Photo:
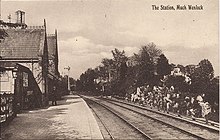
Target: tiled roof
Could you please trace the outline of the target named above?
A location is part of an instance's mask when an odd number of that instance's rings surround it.
[[[5,29],[6,34],[7,32],[7,36],[0,44],[0,55],[2,58],[3,59],[35,59],[40,57],[38,56],[42,56],[43,52],[44,43],[45,37],[45,28],[40,28],[38,29]]]
[[[48,51],[49,59],[54,59],[54,58],[56,54],[56,53],[57,45],[56,47],[57,43],[56,45],[57,40],[55,35],[48,35],[47,37]]]

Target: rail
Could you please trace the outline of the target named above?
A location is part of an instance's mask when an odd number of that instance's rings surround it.
[[[201,139],[206,139],[202,137],[187,131],[180,128],[174,126],[169,123],[162,121],[161,120],[154,117],[152,117],[150,116],[139,112],[129,108],[116,104],[114,104],[120,107],[124,108],[131,111],[141,115],[141,116],[149,118],[157,122],[159,122],[163,124],[178,130],[182,132],[197,138],[203,140]],[[110,103],[112,103],[111,101]]]
[[[115,139],[113,135],[111,133],[107,127],[101,120],[101,119],[90,105],[88,103],[88,105],[92,110],[96,116],[100,121],[101,123],[104,127],[107,132],[112,140],[114,140]],[[104,136],[103,135],[103,137],[104,137]]]
[[[157,111],[151,108],[147,108],[146,106],[142,106],[135,104],[134,104],[127,102],[119,100],[109,99],[110,98],[106,98],[104,99],[110,100],[121,103],[136,107],[142,109],[155,113],[169,117],[175,119],[182,121],[191,123],[200,127],[202,127],[206,129],[208,129],[212,131],[218,132],[219,130],[219,124],[217,123],[212,124],[211,122],[211,125],[205,123],[205,121],[202,121],[197,118],[196,118],[193,120],[187,117],[182,116],[180,117],[176,115],[171,114],[167,114],[160,111]]]
[[[173,128],[186,134],[190,135],[199,139],[207,139],[207,136],[206,134],[211,135],[213,135],[212,138],[217,138],[218,136],[218,132],[220,132],[215,129],[206,128],[206,130],[210,130],[209,132],[210,134],[207,133],[203,134],[201,132],[205,131],[204,126],[197,127],[198,129],[193,129],[197,132],[192,131],[186,127],[183,128],[181,124],[180,128],[178,123],[173,123],[173,121],[167,121],[167,119],[163,120],[161,114],[160,115],[161,117],[157,116],[155,112],[153,112],[149,114],[140,110],[141,111],[135,110],[135,108],[132,109],[127,106],[129,106],[128,104],[125,106],[121,105],[121,102],[115,103],[110,100],[105,100],[108,102],[115,105],[131,111],[141,115],[141,116],[146,117],[161,123],[165,124],[165,125]],[[199,125],[197,124],[191,124],[197,126]],[[138,109],[142,109],[144,108],[140,108]],[[212,139],[210,138],[209,138],[208,139]],[[187,124],[186,126],[188,126]],[[196,130],[200,130],[198,131]],[[153,113],[155,114],[152,114]]]
[[[83,96],[80,97],[83,97],[85,100],[85,98],[91,101],[92,101],[97,104],[101,106],[112,113],[113,114],[119,118],[131,127],[138,132],[146,139],[151,140],[152,138],[141,130],[132,124],[122,117],[120,116],[122,115],[120,115],[111,109],[107,106],[100,103],[91,99],[87,98]]]

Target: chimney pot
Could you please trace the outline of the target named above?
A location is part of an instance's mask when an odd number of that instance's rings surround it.
[[[15,12],[17,17],[17,19],[16,23],[21,24],[25,24],[25,12],[23,11],[19,10]]]

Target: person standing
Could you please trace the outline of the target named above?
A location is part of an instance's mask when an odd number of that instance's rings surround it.
[[[137,92],[136,93],[139,97],[141,93],[141,91],[140,87],[137,87]]]
[[[131,102],[134,102],[134,93],[131,93]]]
[[[211,111],[211,107],[209,103],[207,102],[200,102],[200,105],[202,109],[202,117],[205,118],[206,122],[207,124],[210,117]]]
[[[57,101],[56,96],[57,92],[56,94],[57,91],[55,86],[53,87],[52,96],[52,105],[57,105],[56,99]]]

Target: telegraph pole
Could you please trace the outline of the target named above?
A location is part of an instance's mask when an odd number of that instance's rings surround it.
[[[70,67],[68,66],[65,68],[63,69],[67,69],[68,73],[67,74],[67,83],[68,91],[70,91],[70,84],[69,75]]]

